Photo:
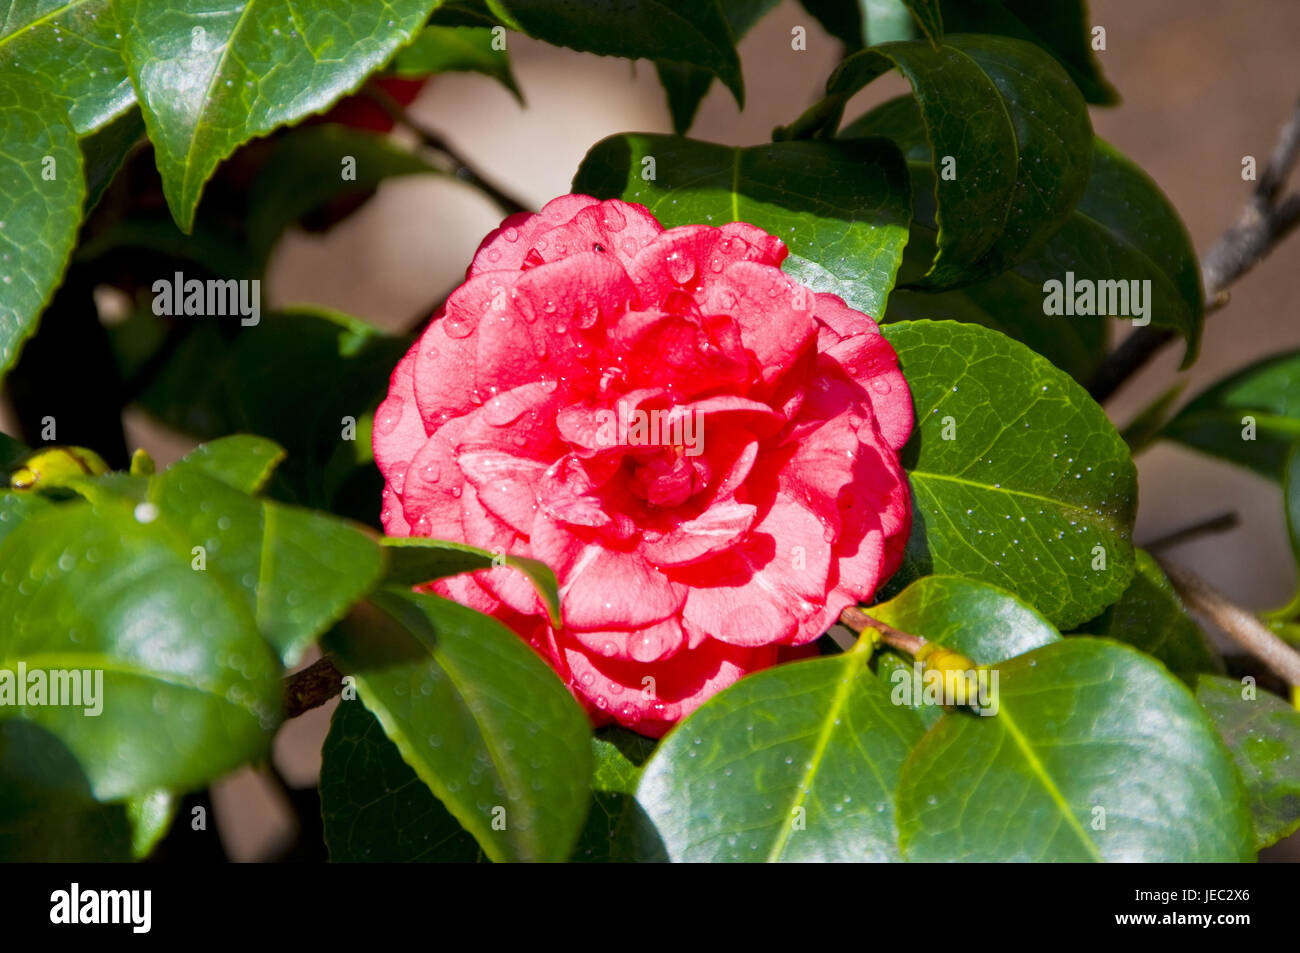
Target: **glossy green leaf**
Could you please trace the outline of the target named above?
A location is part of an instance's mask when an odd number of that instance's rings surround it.
[[[1169,200],[1141,169],[1101,139],[1094,139],[1090,174],[1084,195],[1062,225],[1040,250],[1009,272],[930,301],[916,295],[909,317],[951,317],[973,321],[1011,333],[1077,377],[1094,370],[1104,352],[1103,318],[1098,315],[1046,313],[1047,281],[1060,281],[1063,310],[1069,280],[1095,282],[1097,290],[1113,288],[1106,281],[1142,282],[1140,289],[1148,323],[1178,331],[1190,343],[1185,362],[1195,358],[1203,321],[1204,305],[1198,261],[1187,230]],[[914,100],[904,97],[889,101],[846,127],[842,136],[884,136],[896,142],[907,157],[918,218],[899,279],[901,283],[917,280],[929,263],[935,242],[932,155],[921,114]],[[1136,311],[1131,295],[1116,288],[1116,311]]]
[[[897,596],[866,610],[872,618],[965,655],[980,666],[990,666],[1034,649],[1060,640],[1060,634],[1044,617],[1009,593],[983,582],[956,576],[934,575],[919,579]]]
[[[1276,696],[1251,687],[1249,697],[1243,697],[1246,690],[1240,682],[1227,678],[1203,676],[1196,683],[1196,698],[1208,711],[1234,758],[1246,785],[1255,826],[1257,847],[1264,848],[1300,829],[1300,713]]]
[[[1164,662],[1173,673],[1189,683],[1194,683],[1199,673],[1223,672],[1223,662],[1197,623],[1187,614],[1180,598],[1153,558],[1145,550],[1135,550],[1135,572],[1132,581],[1120,600],[1098,617],[1081,626],[1079,632],[1108,637],[1127,643]]]
[[[557,627],[561,624],[558,585],[552,570],[542,562],[531,558],[492,553],[466,544],[420,537],[386,537],[382,540],[388,555],[388,567],[385,579],[387,584],[413,586],[444,577],[472,571],[508,566],[523,572],[535,586],[546,604],[553,624]]]
[[[472,836],[466,832],[406,763],[375,717],[358,700],[341,701],[333,715],[329,733],[323,745],[320,783],[321,813],[331,862],[480,862],[486,859]]]
[[[85,193],[81,155],[74,131],[65,116],[62,104],[29,76],[9,69],[0,69],[0,374],[16,361],[23,342],[34,332],[40,315],[60,281],[77,236]]]
[[[265,263],[274,245],[288,227],[330,199],[372,189],[388,179],[402,176],[439,174],[437,170],[413,152],[397,145],[388,139],[333,123],[295,128],[279,139],[249,192],[247,230],[255,257]]]
[[[1274,481],[1281,481],[1291,446],[1300,439],[1300,351],[1288,351],[1265,358],[1223,379],[1198,395],[1185,405],[1164,428],[1161,435],[1213,456],[1245,466]]]
[[[552,44],[601,55],[674,62],[703,69],[718,77],[732,92],[740,106],[744,106],[744,92],[739,57],[718,0],[585,0],[581,3],[558,4],[550,0],[487,0],[487,8],[506,26]]]
[[[1051,53],[1069,74],[1088,102],[1101,105],[1115,105],[1119,100],[1118,94],[1106,80],[1091,46],[1092,38],[1086,4],[1081,0],[943,0],[940,4],[946,28],[954,32],[981,33],[1009,36],[1034,43]]]
[[[953,287],[996,275],[1032,255],[1061,226],[1084,192],[1089,175],[1091,130],[1084,102],[1069,78],[1049,55],[1024,42],[999,37],[948,35],[937,49],[927,41],[887,44],[861,51],[843,62],[827,83],[827,98],[812,111],[817,123],[832,129],[849,98],[879,76],[897,67],[912,86],[928,142],[942,172],[931,181],[938,226],[936,255],[921,283],[930,288]]]
[[[136,99],[118,49],[117,25],[112,0],[9,0],[0,3],[0,70],[38,78],[65,101],[70,120],[78,135],[92,132],[130,107]]]
[[[791,251],[783,267],[790,276],[815,291],[838,294],[852,307],[874,316],[883,313],[907,239],[909,211],[906,173],[896,149],[886,142],[789,142],[749,148],[736,148],[675,137],[634,134],[617,136],[598,143],[588,154],[574,178],[573,191],[645,204],[666,227],[688,224],[720,225],[733,221],[745,221],[783,239]],[[651,157],[654,161],[654,180],[642,178]]]
[[[1081,861],[1214,862],[1251,860],[1255,852],[1245,789],[1230,754],[1190,692],[1159,665],[1126,645],[1077,637],[1048,645],[998,665],[998,713],[988,718],[961,711],[949,714],[914,747],[902,769],[897,810],[902,853],[908,861]]]
[[[910,11],[917,24],[931,43],[936,45],[944,39],[945,24],[941,13],[939,0],[902,0],[902,4]],[[865,11],[868,21],[868,38],[872,44],[884,42],[884,37],[877,39],[870,29],[872,0],[865,0]]]
[[[453,27],[430,25],[420,32],[413,43],[401,50],[389,68],[396,76],[421,77],[446,72],[477,72],[495,79],[508,89],[521,104],[523,99],[512,71],[507,49],[493,49],[494,36],[490,27]]]
[[[192,544],[147,510],[111,501],[97,506],[75,501],[39,508],[0,540],[0,613],[7,621],[0,633],[0,669],[17,672],[20,662],[30,670],[102,671],[102,692],[94,704],[77,706],[33,705],[0,707],[0,717],[17,717],[49,730],[74,754],[97,800],[121,799],[162,788],[181,791],[196,787],[264,754],[280,709],[280,664],[261,638],[248,604],[224,575],[192,569]],[[99,715],[84,713],[101,705]]]
[[[1131,533],[1136,497],[1136,473],[1127,449],[1106,416],[1077,383],[1023,345],[985,328],[962,323],[918,321],[886,325],[882,331],[896,350],[910,388],[918,425],[902,456],[913,494],[913,526],[902,568],[891,583],[895,588],[917,577],[936,573],[968,576],[999,586],[1032,606],[1061,630],[1093,618],[1122,595],[1133,573]]]
[[[355,676],[361,700],[374,713],[406,762],[493,860],[558,861],[568,859],[587,811],[591,770],[590,729],[585,715],[557,677],[523,640],[493,619],[441,598],[402,590],[382,589],[327,637],[343,671]]]
[[[253,498],[221,481],[191,467],[181,466],[149,479],[146,500],[155,506],[159,517],[188,547],[203,546],[206,571],[227,576],[236,592],[241,592],[260,630],[288,666],[295,665],[316,638],[380,580],[384,567],[384,554],[371,534],[352,524],[329,515]]]
[[[1006,335],[1026,345],[1082,384],[1091,378],[1107,354],[1106,320],[1098,317],[1048,318],[1042,314],[1043,294],[1039,286],[1028,281],[1013,270],[988,280],[949,292],[921,292],[902,287],[895,288],[890,297],[884,321],[947,320],[977,324]]]
[[[962,577],[937,575],[919,578],[895,597],[865,610],[876,620],[961,653],[979,665],[992,665],[1031,649],[1060,640],[1060,634],[1042,616],[1010,594],[991,585]],[[904,682],[912,686],[916,677],[915,660],[900,651],[884,649],[872,660],[877,675],[900,703],[908,704],[928,729],[946,712],[942,705],[926,704],[923,697],[902,695]]]
[[[674,130],[683,135],[690,128],[700,104],[713,82],[714,74],[703,68],[661,60],[656,66],[660,81],[666,92]],[[732,37],[738,41],[765,15],[778,5],[779,0],[723,0],[719,7]]]
[[[284,459],[286,452],[272,441],[256,436],[240,434],[213,440],[201,445],[186,455],[169,469],[174,472],[192,470],[214,478],[229,486],[246,493],[255,493],[261,489],[278,463]]]
[[[287,0],[207,0],[199,5],[168,0],[116,0],[123,56],[140,101],[168,203],[178,227],[189,233],[203,188],[219,164],[243,143],[323,110],[361,86],[367,76],[383,65],[421,29],[438,0],[325,0],[304,9]]]
[[[886,861],[899,859],[892,801],[902,760],[923,731],[913,712],[892,703],[888,687],[869,671],[870,641],[864,639],[849,653],[782,665],[751,675],[713,697],[666,737],[643,769],[636,798],[657,829],[670,858],[675,861]]]

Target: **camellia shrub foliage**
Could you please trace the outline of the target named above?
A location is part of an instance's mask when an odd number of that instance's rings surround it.
[[[808,0],[776,10],[776,0],[210,0],[37,0],[0,5],[0,346],[14,430],[0,445],[0,858],[117,860],[172,855],[204,837],[204,790],[244,764],[264,765],[284,721],[337,696],[317,790],[305,792],[308,849],[336,861],[1249,860],[1300,826],[1300,715],[1294,708],[1296,604],[1225,629],[1246,647],[1223,655],[1196,621],[1217,599],[1134,543],[1137,450],[1169,438],[1277,481],[1293,513],[1300,357],[1284,353],[1241,371],[1175,410],[1170,393],[1120,433],[1100,406],[1135,344],[1181,339],[1186,367],[1198,356],[1208,285],[1176,210],[1139,167],[1092,132],[1088,108],[1118,103],[1096,57],[1106,40],[1080,0]],[[591,144],[567,194],[529,210],[459,157],[453,129],[429,130],[404,108],[435,73],[472,70],[522,96],[509,65],[511,40],[522,34],[562,47],[654,63],[677,134],[625,132]],[[395,176],[451,175],[502,209],[457,286],[398,334],[325,309],[261,310],[260,280],[287,230],[332,228]],[[696,107],[716,81],[744,104],[736,42],[759,18],[790,15],[790,55],[766,66],[795,75],[811,42],[844,47],[821,97],[763,141],[736,148],[690,137]],[[191,437],[194,449],[164,469],[122,436],[128,408]],[[862,115],[844,115],[855,93],[897,70],[912,90]],[[1138,328],[1118,350],[1110,340],[1125,323]]]

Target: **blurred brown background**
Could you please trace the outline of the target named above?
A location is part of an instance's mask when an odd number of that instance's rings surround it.
[[[1253,153],[1263,167],[1279,126],[1300,97],[1300,3],[1295,0],[1091,0],[1092,21],[1107,30],[1107,50],[1099,55],[1105,73],[1124,99],[1118,108],[1092,110],[1095,129],[1150,172],[1183,215],[1200,255],[1234,221],[1250,187],[1240,179],[1241,157]],[[432,80],[412,109],[447,137],[483,171],[536,206],[568,190],[572,174],[592,143],[620,131],[672,131],[653,67],[553,48],[510,35],[510,54],[528,105],[523,109],[495,82],[476,75],[446,75]],[[392,182],[362,211],[325,236],[294,234],[279,247],[265,294],[273,306],[306,303],[326,305],[396,328],[456,284],[479,240],[501,217],[488,202],[466,187],[429,177]],[[1297,583],[1277,487],[1247,472],[1165,444],[1140,457],[1141,496],[1138,542],[1233,507],[1242,523],[1232,532],[1187,543],[1169,553],[1248,607],[1263,609],[1286,601]],[[749,102],[741,115],[729,95],[715,84],[691,132],[694,137],[738,145],[760,143],[814,101],[840,50],[795,3],[786,1],[740,44]],[[1296,299],[1300,286],[1300,236],[1295,236],[1233,288],[1231,304],[1211,318],[1184,400],[1218,377],[1272,351],[1300,346]],[[233,859],[252,860],[272,856],[291,834],[289,815],[274,788],[250,770],[221,784],[216,796],[222,838]],[[277,764],[294,783],[314,781],[328,708],[289,723],[276,745]],[[1175,345],[1107,407],[1121,426],[1176,378],[1182,345]],[[128,436],[166,464],[184,452],[189,443],[133,418]],[[907,89],[901,78],[879,80],[855,101],[846,118]],[[790,30],[797,24],[808,28],[808,51],[790,50]],[[1300,860],[1296,838],[1273,854]]]

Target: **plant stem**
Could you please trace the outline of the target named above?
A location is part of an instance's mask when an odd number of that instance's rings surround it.
[[[1180,528],[1146,543],[1141,546],[1152,553],[1175,546],[1202,535],[1224,532],[1237,528],[1240,524],[1238,514],[1234,511],[1228,511]]]
[[[328,657],[323,657],[312,665],[289,676],[284,681],[285,718],[293,718],[322,705],[342,692],[342,677]]]
[[[874,630],[879,636],[879,642],[915,656],[927,642],[924,638],[907,633],[874,619],[858,607],[848,607],[841,613],[840,622],[861,636],[866,629]]]
[[[1300,108],[1300,103],[1281,128],[1271,157],[1236,223],[1224,233],[1201,261],[1202,284],[1205,290],[1207,316],[1228,302],[1227,288],[1266,257],[1300,222],[1300,192],[1278,201],[1279,192],[1300,155]],[[1105,401],[1178,334],[1170,330],[1145,326],[1138,329],[1109,354],[1088,385],[1089,392],[1098,403]]]
[[[531,211],[530,207],[521,200],[495,184],[475,169],[443,136],[412,117],[409,112],[383,90],[372,86],[367,86],[362,93],[377,104],[395,122],[418,136],[424,146],[439,153],[451,162],[451,167],[448,171],[457,178],[476,188],[489,198],[504,212],[508,214]]]
[[[1181,598],[1191,609],[1215,624],[1240,645],[1294,687],[1300,686],[1300,655],[1262,623],[1254,613],[1234,603],[1191,571],[1159,559],[1161,566]]]

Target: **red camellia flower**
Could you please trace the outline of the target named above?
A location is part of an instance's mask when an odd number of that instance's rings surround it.
[[[483,241],[461,285],[395,370],[374,425],[374,453],[385,479],[383,525],[390,535],[430,536],[542,560],[557,573],[564,627],[552,629],[537,593],[523,575],[508,566],[439,581],[433,590],[505,621],[543,656],[600,723],[611,721],[655,737],[742,675],[774,664],[781,648],[808,644],[827,629],[845,607],[866,599],[898,567],[910,526],[909,490],[897,456],[912,428],[911,398],[893,351],[873,321],[830,294],[814,294],[779,270],[787,251],[782,241],[746,223],[665,229],[643,206],[567,194],[536,213],[511,215]]]

